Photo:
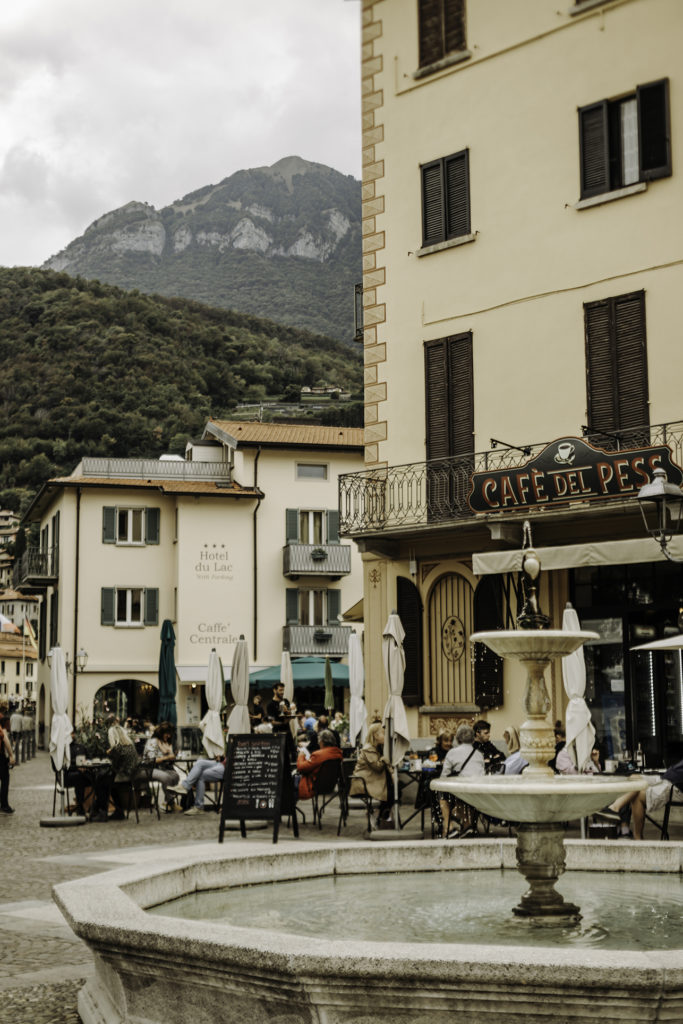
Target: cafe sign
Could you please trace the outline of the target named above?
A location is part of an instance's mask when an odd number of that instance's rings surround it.
[[[664,446],[608,452],[590,445],[580,438],[568,437],[552,442],[537,456],[520,467],[474,473],[471,478],[470,508],[477,513],[522,510],[526,508],[547,507],[579,501],[634,496],[643,485],[650,482],[655,468],[664,467],[670,482],[683,483],[683,471],[672,461],[670,447]]]

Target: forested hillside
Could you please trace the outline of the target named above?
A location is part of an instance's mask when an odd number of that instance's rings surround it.
[[[70,471],[81,457],[88,454],[155,457],[165,450],[181,451],[187,438],[200,432],[208,416],[224,417],[240,401],[295,394],[300,386],[326,382],[359,393],[362,379],[361,355],[340,342],[232,311],[206,307],[192,301],[151,296],[51,271],[21,268],[0,269],[0,507],[18,509],[48,476]]]

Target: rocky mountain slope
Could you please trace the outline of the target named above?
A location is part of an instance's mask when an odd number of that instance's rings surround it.
[[[211,305],[250,313],[346,341],[353,338],[353,287],[361,278],[360,182],[328,167],[292,156],[266,167],[237,172],[216,185],[206,186],[159,210],[146,203],[132,202],[99,218],[43,267],[146,292],[193,299]]]

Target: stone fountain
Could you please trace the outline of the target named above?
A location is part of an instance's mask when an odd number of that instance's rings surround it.
[[[525,544],[522,561],[523,607],[517,619],[518,629],[473,633],[470,641],[484,643],[499,656],[519,660],[527,670],[524,710],[527,716],[520,729],[521,754],[529,763],[521,776],[451,777],[432,781],[432,789],[452,794],[486,814],[517,823],[517,867],[529,883],[529,889],[513,911],[517,916],[537,918],[557,917],[574,918],[579,917],[579,907],[565,901],[554,885],[565,869],[564,823],[594,813],[624,793],[646,788],[647,782],[641,775],[615,778],[590,775],[556,776],[548,763],[555,753],[554,734],[547,717],[551,706],[545,680],[545,671],[553,659],[571,654],[587,641],[599,639],[599,634],[587,631],[550,630],[548,618],[540,611],[537,592],[541,566],[537,553],[532,547],[529,522],[524,522]]]

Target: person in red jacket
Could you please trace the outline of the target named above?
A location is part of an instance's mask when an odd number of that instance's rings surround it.
[[[334,734],[329,730],[324,730],[318,735],[319,749],[309,754],[306,749],[300,749],[297,760],[296,770],[299,776],[298,795],[299,800],[311,799],[313,795],[313,782],[320,767],[327,760],[337,760],[341,761],[343,757],[342,750],[337,746]]]

